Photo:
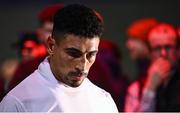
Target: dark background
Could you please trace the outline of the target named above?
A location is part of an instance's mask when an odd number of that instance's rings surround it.
[[[104,37],[111,40],[117,44],[120,48],[122,56],[122,67],[125,73],[132,79],[136,76],[136,68],[132,61],[130,60],[128,52],[126,48],[125,49],[126,31],[127,27],[135,20],[140,18],[149,17],[154,17],[160,21],[164,21],[172,24],[176,26],[180,26],[180,0],[123,0],[69,0],[0,0],[0,35],[1,39],[0,48],[0,60],[11,57],[17,57],[15,50],[9,46],[18,39],[18,33],[25,31],[34,31],[38,27],[37,14],[42,8],[49,4],[56,3],[65,3],[63,4],[79,3],[83,4],[98,11],[103,15],[105,23],[105,30]]]

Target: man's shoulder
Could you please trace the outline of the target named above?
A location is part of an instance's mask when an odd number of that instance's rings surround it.
[[[103,105],[103,108],[102,109],[113,112],[118,112],[117,108],[114,102],[113,98],[112,98],[110,93],[99,87],[91,82],[88,83],[92,84],[88,87],[90,87],[89,93],[96,102],[95,103],[94,102],[95,106],[101,104],[99,105]]]
[[[11,112],[14,111],[12,112],[17,111],[25,112],[26,111],[23,105],[19,99],[12,95],[8,94],[3,98],[3,99],[0,104],[0,112]]]
[[[89,80],[88,80],[90,85],[88,86],[91,87],[92,90],[98,94],[102,96],[108,97],[111,96],[110,93],[101,88],[93,83]]]
[[[27,92],[28,94],[29,92],[34,90],[38,88],[38,84],[40,83],[39,74],[36,70],[35,72],[34,72],[31,74],[21,82],[8,93],[10,95],[18,98],[21,97],[26,96]]]

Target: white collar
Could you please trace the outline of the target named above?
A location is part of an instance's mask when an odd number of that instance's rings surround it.
[[[50,65],[48,59],[48,57],[46,57],[43,62],[41,62],[38,68],[38,72],[41,74],[44,79],[46,79],[46,81],[48,81],[52,86],[53,84],[59,87],[61,87],[67,89],[69,91],[73,92],[81,89],[87,85],[88,84],[85,84],[90,82],[86,77],[80,86],[75,88],[69,86],[57,80],[53,74],[51,70]]]

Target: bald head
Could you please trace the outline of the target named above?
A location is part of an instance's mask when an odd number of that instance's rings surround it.
[[[172,62],[175,62],[176,60],[176,54],[177,40],[177,36],[175,28],[169,24],[164,23],[160,23],[162,24],[159,24],[152,29],[149,33],[148,37],[148,41],[151,51],[151,56],[152,60],[155,60],[160,57],[164,58]]]

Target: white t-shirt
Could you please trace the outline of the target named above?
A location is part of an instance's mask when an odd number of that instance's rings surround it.
[[[77,88],[73,88],[66,85],[57,81],[51,71],[49,63],[47,59],[47,57],[39,66],[37,70],[24,80],[6,95],[0,104],[0,112],[99,112],[118,113],[117,107],[116,106],[112,98],[109,93],[102,89],[96,86],[88,80],[88,78],[84,79],[83,83],[78,87]]]

